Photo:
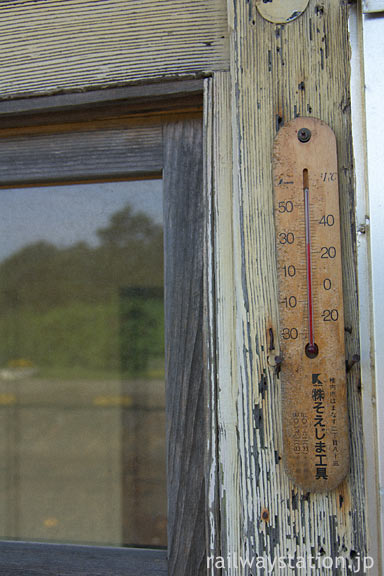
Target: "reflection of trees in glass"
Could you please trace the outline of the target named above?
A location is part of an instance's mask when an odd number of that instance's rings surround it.
[[[84,242],[63,248],[44,242],[30,244],[0,263],[0,366],[24,357],[40,367],[71,367],[80,366],[87,371],[99,370],[118,371],[120,367],[119,346],[119,326],[117,312],[121,306],[121,290],[129,286],[142,287],[161,287],[163,283],[163,250],[162,227],[145,214],[140,212],[135,213],[129,205],[111,216],[108,226],[97,231],[99,243],[95,248]],[[150,323],[163,325],[162,306],[149,305]],[[153,330],[148,337],[148,345],[153,336]],[[162,343],[154,348],[163,348]],[[137,371],[133,364],[133,373]]]

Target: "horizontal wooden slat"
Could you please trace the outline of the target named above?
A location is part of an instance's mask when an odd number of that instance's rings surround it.
[[[146,112],[155,113],[160,111],[165,112],[189,108],[198,105],[202,106],[202,97],[204,80],[199,79],[195,80],[188,80],[168,82],[159,82],[99,90],[60,94],[52,96],[22,98],[13,100],[0,100],[0,115],[2,119],[23,115],[41,114],[65,112],[81,111],[83,115],[92,111],[94,114],[101,106],[104,110],[108,106],[108,118],[111,114],[110,109],[116,110],[120,106],[119,112],[121,116],[123,106],[125,113],[131,110],[142,113]]]
[[[364,0],[363,3],[363,12],[366,13],[384,12],[384,0]]]
[[[0,24],[1,82],[0,99],[65,91],[117,86],[134,81],[203,75],[228,67],[228,39],[225,0],[73,0],[66,2],[59,0],[10,0],[1,3]]]
[[[9,576],[55,576],[59,575],[72,576],[112,576],[167,576],[167,568],[166,551],[160,550],[124,549],[118,548],[64,545],[15,542],[0,542],[0,573]]]
[[[118,125],[113,128],[89,127],[71,132],[30,133],[0,138],[0,185],[10,185],[65,181],[66,180],[76,181],[90,179],[121,178],[127,175],[132,176],[146,174],[159,174],[162,169],[162,126],[119,127]]]

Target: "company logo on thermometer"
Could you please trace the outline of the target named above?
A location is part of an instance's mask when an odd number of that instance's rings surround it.
[[[296,484],[308,491],[331,491],[343,480],[349,470],[349,441],[346,384],[339,203],[336,141],[332,129],[321,121],[313,118],[297,118],[280,129],[275,141],[273,164],[274,194],[274,211],[279,297],[280,346],[282,358],[280,377],[282,385],[282,405],[283,459],[287,473]]]

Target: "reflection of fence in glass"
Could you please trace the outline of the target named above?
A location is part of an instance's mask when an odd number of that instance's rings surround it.
[[[125,287],[120,289],[120,334],[121,368],[122,376],[131,376],[164,377],[164,316],[163,289],[155,287]]]

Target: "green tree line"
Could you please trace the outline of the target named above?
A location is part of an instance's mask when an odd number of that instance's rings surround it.
[[[91,376],[97,371],[113,373],[122,370],[134,374],[144,373],[163,356],[163,306],[161,298],[161,288],[163,284],[163,229],[146,214],[133,211],[129,204],[113,215],[107,226],[97,231],[98,243],[95,247],[83,242],[62,248],[43,241],[27,245],[0,263],[0,365],[4,367],[25,360],[41,370],[62,373],[66,369]]]

